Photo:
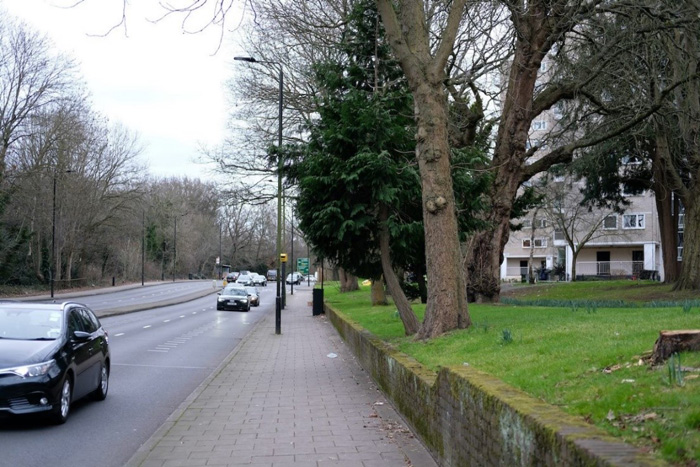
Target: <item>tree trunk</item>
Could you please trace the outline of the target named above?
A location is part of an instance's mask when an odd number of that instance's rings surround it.
[[[696,290],[700,289],[700,203],[692,201],[688,198],[687,203],[683,199],[685,208],[684,240],[681,270],[680,276],[674,286],[674,290]],[[697,200],[698,194],[692,193],[693,199]]]
[[[652,189],[654,193],[658,216],[658,222],[660,234],[664,269],[664,283],[674,283],[679,279],[680,265],[677,259],[678,235],[678,217],[673,215],[672,212],[677,214],[679,209],[679,203],[672,195],[672,185],[668,175],[668,168],[663,165],[666,161],[671,160],[667,139],[661,128],[657,128],[657,135],[652,157]]]
[[[471,256],[471,261],[467,265],[469,273],[469,293],[473,300],[478,303],[489,302],[496,302],[499,300],[500,288],[500,271],[501,255],[499,251],[500,246],[493,244],[498,238],[497,230],[490,230],[481,231],[476,233],[471,244],[473,248]]]
[[[533,269],[534,255],[534,248],[536,229],[537,228],[536,223],[537,215],[539,211],[539,208],[536,208],[533,214],[532,219],[531,229],[530,244],[530,251],[528,264],[529,284],[535,284],[535,278]]]
[[[662,363],[670,357],[674,353],[686,351],[700,351],[700,330],[678,330],[676,331],[661,331],[659,336],[654,345],[651,360],[652,365],[657,365]]]
[[[408,301],[401,287],[398,279],[394,271],[391,260],[389,231],[387,224],[388,215],[387,206],[380,206],[380,221],[381,223],[379,235],[380,239],[380,255],[382,267],[388,288],[403,324],[406,335],[412,335],[419,331],[419,322]]]
[[[343,293],[359,290],[358,278],[352,274],[347,272],[344,268],[339,268],[340,282],[340,292]]]
[[[387,297],[385,291],[385,284],[383,278],[379,278],[381,279],[372,280],[371,289],[371,298],[372,306],[384,306],[388,305]]]
[[[428,274],[428,299],[424,321],[416,337],[426,339],[438,336],[450,330],[467,328],[471,323],[467,308],[466,293],[466,286],[463,273],[452,179],[447,129],[447,102],[440,83],[431,86],[426,82],[413,91],[416,111],[417,129],[417,142],[416,151],[422,184],[422,198],[427,270]]]
[[[491,167],[494,172],[494,179],[489,194],[490,208],[485,219],[491,228],[476,234],[472,258],[473,262],[469,266],[470,287],[477,302],[498,302],[500,293],[500,268],[503,258],[503,251],[510,234],[510,220],[513,206],[521,180],[522,172],[526,156],[526,143],[532,120],[532,104],[537,74],[544,53],[539,46],[545,36],[538,36],[536,43],[523,38],[518,40],[509,77],[508,84]]]
[[[417,275],[416,279],[419,289],[420,296],[422,305],[427,303],[427,286],[425,278],[425,272],[424,268],[419,268],[421,270],[417,271]]]
[[[574,282],[576,281],[576,264],[579,251],[578,249],[572,248],[572,258],[571,281]]]
[[[428,298],[424,320],[418,333],[418,338],[427,339],[457,328],[467,328],[471,323],[467,307],[465,281],[462,266],[455,201],[451,173],[447,99],[444,85],[446,78],[446,66],[451,54],[467,0],[456,0],[449,6],[448,17],[435,37],[439,43],[433,42],[426,30],[426,13],[421,2],[377,0],[377,5],[392,49],[400,62],[413,96],[416,125],[416,154],[422,187],[422,201],[425,241],[425,252],[428,281]]]

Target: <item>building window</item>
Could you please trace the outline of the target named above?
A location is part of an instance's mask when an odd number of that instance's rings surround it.
[[[547,128],[547,124],[546,120],[536,120],[532,122],[532,129],[536,131],[541,130],[546,130]]]
[[[645,214],[627,214],[623,216],[623,229],[645,229]]]
[[[617,223],[617,216],[615,215],[609,215],[604,218],[603,223],[603,229],[610,230],[616,229],[618,228]]]
[[[563,117],[564,109],[564,104],[561,100],[555,104],[553,108],[553,112],[554,116],[558,119],[560,119]]]
[[[546,248],[547,246],[547,239],[543,237],[539,238],[534,238],[534,248]],[[529,239],[522,239],[522,247],[525,248],[532,248],[532,246],[531,239],[527,238]]]
[[[564,231],[561,229],[555,229],[554,232],[554,240],[564,241],[566,238]]]
[[[628,184],[627,183],[623,183],[621,187],[621,191],[623,196],[627,197],[636,196],[640,196],[644,194],[644,189],[638,188],[634,188]]]
[[[546,228],[547,226],[547,220],[544,218],[539,218],[535,220],[535,224],[537,228]]]
[[[636,155],[626,155],[622,157],[622,163],[625,165],[640,165],[642,164],[642,160],[640,156]]]
[[[531,228],[532,224],[532,221],[529,219],[524,219],[521,224],[523,228]]]

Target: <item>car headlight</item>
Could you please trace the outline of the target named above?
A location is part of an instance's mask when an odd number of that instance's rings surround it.
[[[23,378],[43,376],[47,374],[55,364],[55,360],[53,359],[49,361],[36,364],[17,367],[0,370],[0,373],[10,373],[14,374]]]
[[[240,302],[242,303],[246,303],[249,301],[246,299],[241,299]]]
[[[226,301],[226,299],[222,297],[218,297],[217,301],[220,302]]]

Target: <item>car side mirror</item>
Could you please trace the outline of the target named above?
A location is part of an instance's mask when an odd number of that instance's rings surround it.
[[[218,296],[222,295],[222,292],[217,292],[217,295],[220,295]]]
[[[91,336],[91,334],[87,332],[81,331],[74,331],[72,337],[77,341],[88,341]]]

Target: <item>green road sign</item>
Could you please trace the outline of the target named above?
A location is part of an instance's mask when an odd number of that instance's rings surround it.
[[[309,258],[297,258],[297,271],[302,274],[306,275],[309,274]]]

